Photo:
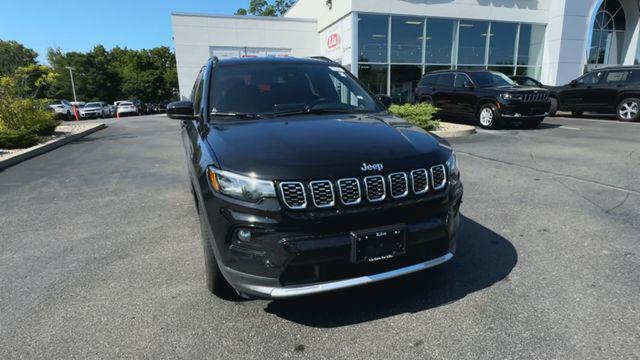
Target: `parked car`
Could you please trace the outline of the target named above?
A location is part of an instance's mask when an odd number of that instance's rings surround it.
[[[84,107],[79,110],[80,116],[83,119],[94,118],[105,118],[110,116],[110,110],[107,104],[103,102],[88,102]]]
[[[215,294],[226,298],[238,293],[246,297],[282,298],[330,291],[392,278],[441,264],[452,258],[460,219],[459,211],[463,190],[454,152],[446,141],[391,115],[381,101],[372,96],[362,83],[336,63],[317,59],[274,58],[210,59],[197,76],[191,101],[175,102],[168,105],[168,117],[183,120],[182,134],[194,199],[200,217],[208,288]]]
[[[122,102],[118,102],[117,109],[117,113],[119,117],[126,116],[139,115],[139,113],[137,108],[132,102],[120,101]]]
[[[429,73],[420,82],[415,92],[417,101],[432,103],[440,109],[442,115],[471,117],[477,120],[482,128],[496,128],[505,123],[518,122],[529,128],[537,128],[548,114],[550,105],[548,90],[535,87],[523,87],[519,86],[502,73],[487,71],[467,71],[448,70]]]
[[[146,108],[144,103],[140,100],[129,100],[127,101],[133,103],[137,110],[137,114],[140,115],[145,115],[146,113]]]
[[[169,101],[163,101],[158,104],[158,112],[162,113],[166,113],[168,104],[171,102]]]
[[[543,88],[548,88],[539,81],[531,77],[527,76],[518,75],[516,76],[512,76],[510,77],[513,81],[519,85],[524,86]]]
[[[624,67],[614,67],[596,70],[588,73],[566,85],[552,88],[550,93],[552,103],[550,112],[553,116],[558,111],[571,111],[573,116],[580,116],[585,112],[591,112],[611,114],[615,113],[620,121],[638,121],[640,117],[640,66],[626,66]]]
[[[74,117],[73,108],[70,102],[66,100],[63,99],[59,100],[54,100],[47,106],[51,109],[56,113],[57,117],[61,118],[65,120],[72,120]]]

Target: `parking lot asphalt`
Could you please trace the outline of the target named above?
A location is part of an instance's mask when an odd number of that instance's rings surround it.
[[[541,129],[481,131],[475,136],[453,140],[466,188],[458,253],[450,263],[412,276],[330,294],[280,301],[257,300],[232,303],[215,298],[206,290],[198,221],[189,191],[178,122],[159,116],[107,120],[108,128],[63,147],[0,172],[0,359],[109,358],[185,358],[274,359],[299,357],[333,359],[627,359],[640,358],[640,124],[560,118],[548,119]]]

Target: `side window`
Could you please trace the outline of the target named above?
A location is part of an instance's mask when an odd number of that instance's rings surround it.
[[[446,74],[441,74],[438,80],[438,83],[440,86],[451,87],[454,85],[455,75],[452,73],[444,73]]]
[[[629,76],[630,72],[631,71],[608,71],[610,72],[606,73],[605,79],[605,83],[617,83],[626,82]]]
[[[204,88],[204,67],[200,72],[197,78],[193,89],[191,98],[193,103],[196,114],[200,114],[200,106],[202,101],[202,97]]]
[[[532,79],[527,78],[523,81],[524,83],[524,85],[531,86],[539,86],[539,84],[535,81]]]
[[[427,86],[435,84],[435,80],[437,75],[428,75],[423,78],[420,83],[419,86]]]
[[[630,72],[627,78],[627,82],[630,83],[636,83],[640,82],[640,70],[636,69],[628,71]]]
[[[465,83],[468,82],[472,82],[466,74],[462,74],[458,73],[460,74],[456,74],[455,83],[454,82],[454,87],[459,88],[464,88]]]
[[[602,76],[602,72],[594,72],[588,74],[577,80],[577,83],[580,84],[590,85],[597,84]]]

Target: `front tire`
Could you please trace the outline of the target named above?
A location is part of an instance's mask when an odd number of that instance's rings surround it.
[[[640,99],[636,98],[626,98],[619,103],[616,113],[619,120],[626,122],[633,122],[637,121],[640,117]]]
[[[485,129],[493,129],[497,128],[500,121],[500,113],[496,106],[492,104],[487,104],[482,106],[478,114],[478,120],[481,127]]]
[[[557,99],[552,97],[551,99],[550,97],[550,108],[548,116],[553,117],[555,117],[557,112],[559,108],[559,103]]]
[[[201,230],[201,234],[205,263],[205,275],[207,287],[210,292],[221,299],[233,301],[241,300],[238,294],[235,290],[224,277],[218,265],[212,246],[214,246],[214,240],[207,222],[201,217],[205,215],[200,203],[196,200],[197,204]]]

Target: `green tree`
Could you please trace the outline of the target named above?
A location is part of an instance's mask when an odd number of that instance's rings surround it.
[[[276,0],[272,1],[264,0],[251,0],[250,4],[248,9],[241,8],[236,11],[235,15],[245,15],[249,14],[257,16],[282,16],[295,2],[295,0]]]
[[[33,50],[15,41],[7,41],[0,39],[0,75],[11,76],[17,68],[31,65],[35,65],[38,54]]]

